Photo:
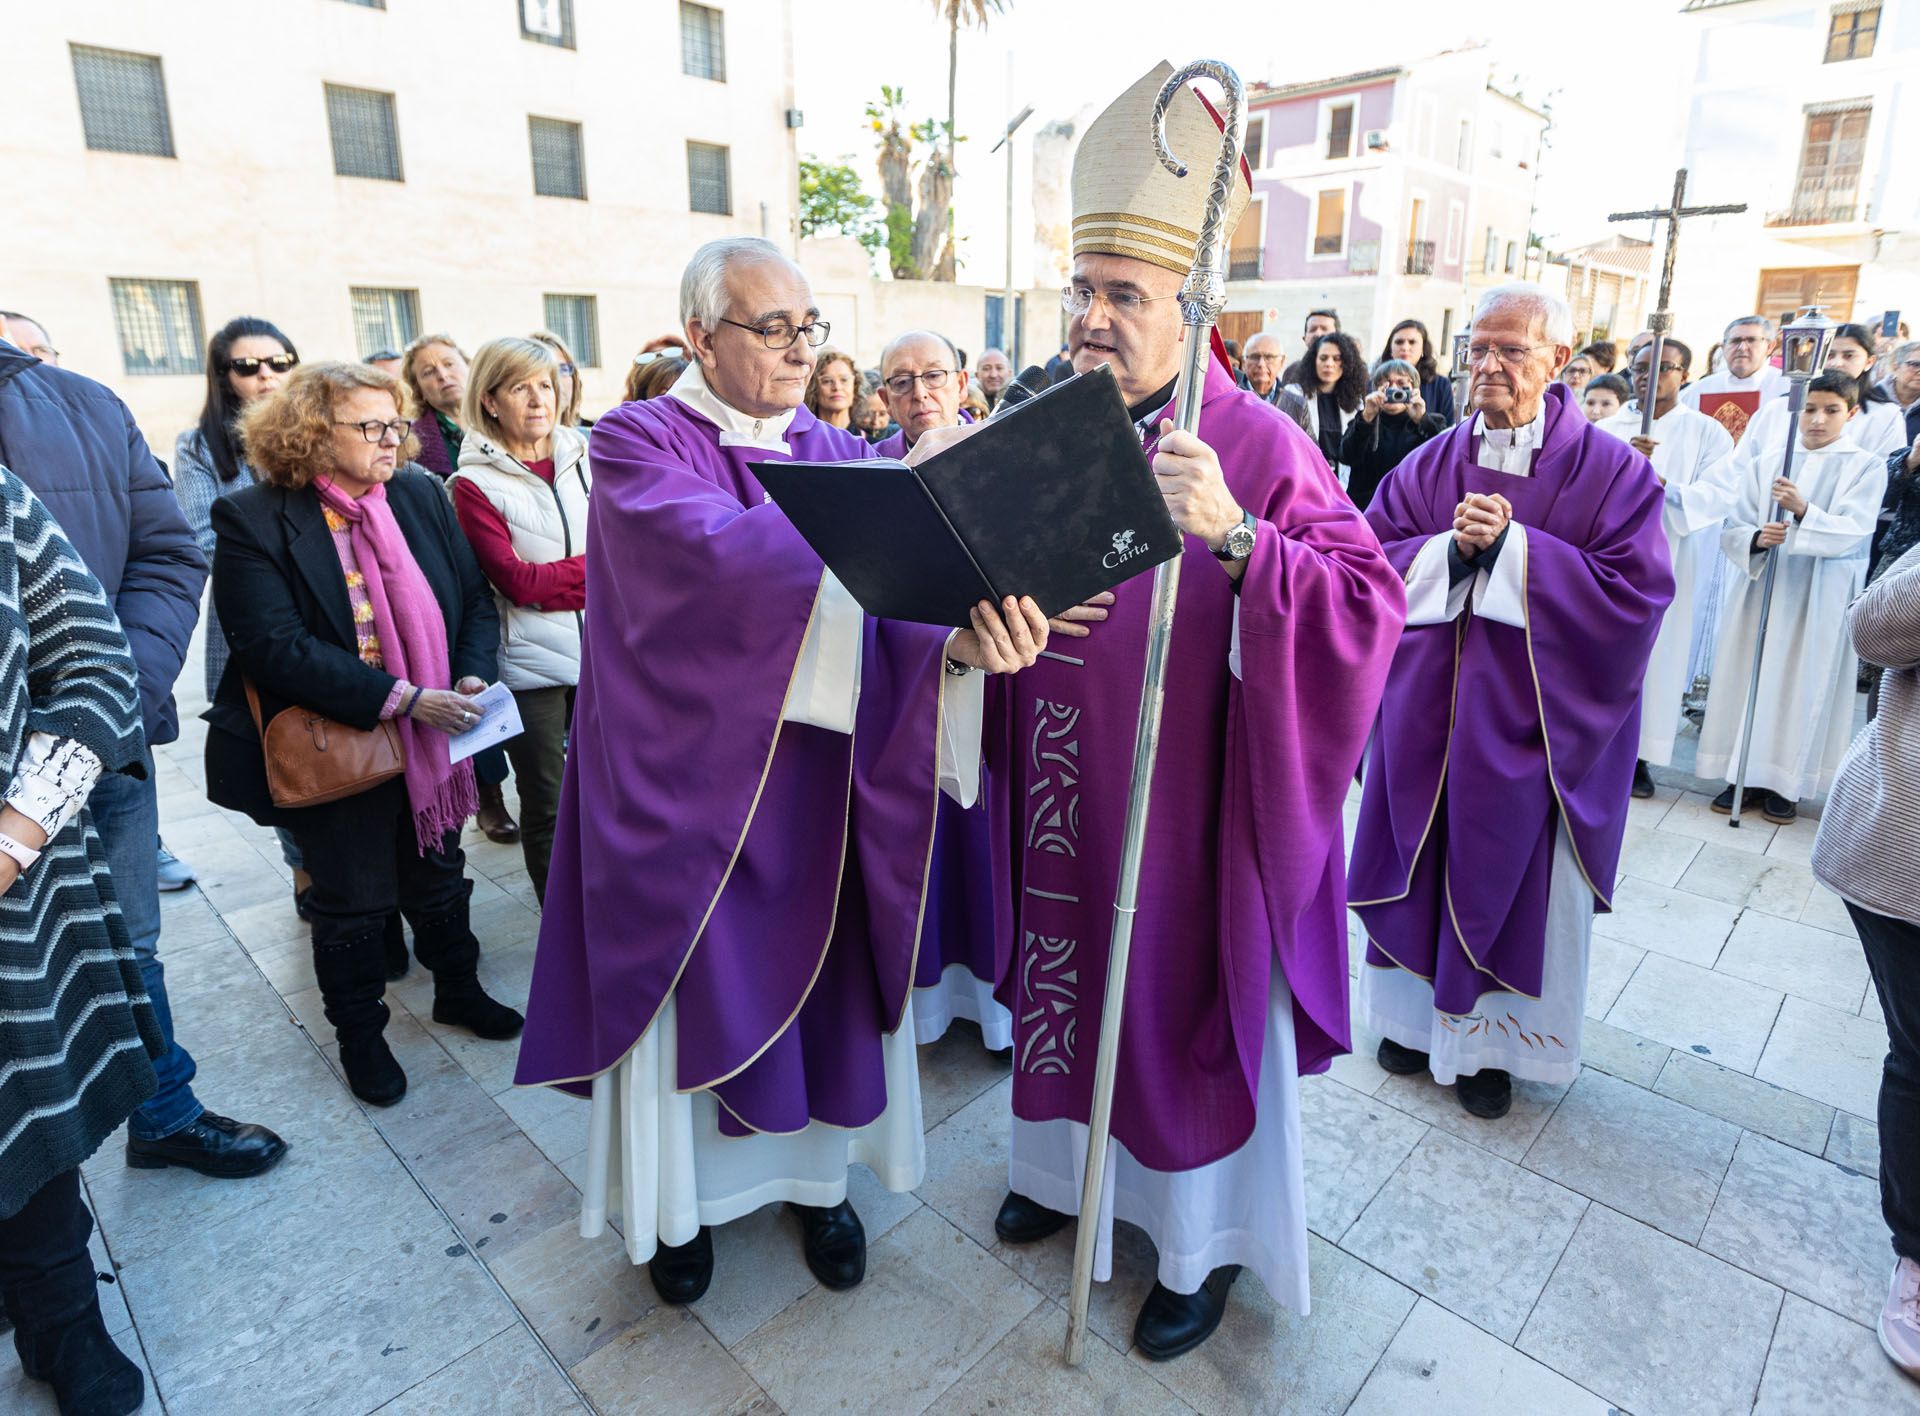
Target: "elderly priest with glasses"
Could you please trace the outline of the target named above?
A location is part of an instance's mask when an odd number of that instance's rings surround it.
[[[925,1161],[910,992],[939,791],[976,781],[982,675],[1030,666],[1047,641],[1048,623],[1030,601],[977,606],[973,628],[959,631],[868,619],[759,486],[751,462],[856,460],[869,451],[856,435],[821,424],[802,404],[818,347],[828,336],[804,275],[769,241],[736,237],[703,245],[684,272],[680,304],[693,360],[666,396],[620,407],[595,427],[595,511],[588,535],[588,604],[577,705],[517,1082],[558,1086],[592,1100],[581,1232],[592,1238],[617,1211],[628,1252],[668,1303],[692,1303],[706,1291],[715,1258],[710,1228],[780,1201],[792,1208],[808,1266],[826,1287],[849,1288],[865,1275],[865,1233],[847,1197],[849,1163],[861,1162],[897,1192],[919,1184]]]
[[[1490,1120],[1508,1113],[1512,1078],[1567,1084],[1578,1074],[1593,913],[1609,908],[1639,747],[1642,683],[1673,587],[1660,481],[1644,455],[1587,420],[1554,374],[1571,357],[1572,317],[1565,303],[1535,284],[1510,284],[1483,292],[1471,320],[1470,416],[1408,457],[1382,485],[1366,515],[1407,586],[1408,617],[1371,744],[1348,888],[1368,940],[1360,997],[1385,1070],[1453,1085],[1466,1112]]]

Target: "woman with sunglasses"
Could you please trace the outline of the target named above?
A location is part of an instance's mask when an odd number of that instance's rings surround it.
[[[398,909],[412,926],[415,951],[434,976],[432,1019],[491,1040],[517,1036],[522,1016],[482,990],[459,832],[478,804],[472,763],[451,760],[450,739],[479,725],[482,715],[474,700],[495,676],[500,627],[492,594],[439,480],[406,464],[416,448],[395,378],[370,366],[335,362],[302,367],[276,395],[251,405],[242,423],[243,446],[264,480],[214,504],[213,593],[233,654],[207,719],[206,778],[208,799],[265,825],[291,829],[310,873],[313,963],[326,1017],[339,1037],[341,1070],[355,1095],[372,1105],[391,1105],[406,1091],[406,1078],[385,1041],[385,921]],[[273,801],[259,727],[290,707],[363,732],[394,724],[405,770],[401,776],[325,804],[284,807]]]

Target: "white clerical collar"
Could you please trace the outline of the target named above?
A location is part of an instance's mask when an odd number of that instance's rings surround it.
[[[1546,403],[1544,397],[1536,416],[1529,424],[1514,428],[1493,428],[1486,425],[1484,413],[1476,413],[1470,435],[1480,440],[1480,465],[1522,476],[1530,475],[1532,456],[1543,443]]]
[[[791,409],[773,417],[755,418],[734,408],[720,399],[707,384],[701,363],[692,361],[664,396],[674,398],[714,425],[719,431],[720,447],[740,446],[792,455],[786,436],[798,409]]]

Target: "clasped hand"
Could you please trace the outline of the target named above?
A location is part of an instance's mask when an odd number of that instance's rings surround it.
[[[1495,543],[1512,520],[1512,506],[1503,495],[1470,493],[1457,505],[1453,526],[1456,543],[1463,559],[1471,560]]]
[[[1788,515],[1798,518],[1804,515],[1809,505],[1804,496],[1793,482],[1786,478],[1780,477],[1774,480],[1771,491],[1773,499]]]

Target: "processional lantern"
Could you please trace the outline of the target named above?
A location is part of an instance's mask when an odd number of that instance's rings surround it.
[[[1790,378],[1803,382],[1820,373],[1824,367],[1828,351],[1839,325],[1822,315],[1818,306],[1806,306],[1797,320],[1781,328],[1782,371]]]

